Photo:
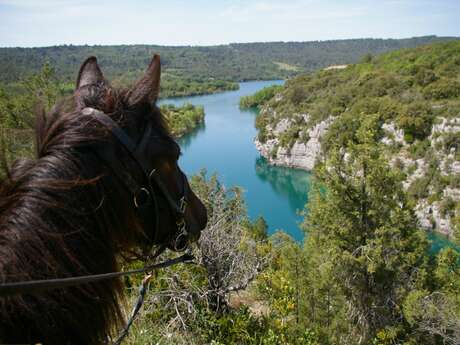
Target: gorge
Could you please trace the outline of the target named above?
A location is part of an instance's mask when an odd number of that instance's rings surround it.
[[[459,41],[386,54],[369,61],[339,69],[325,69],[314,74],[302,76],[289,80],[285,88],[263,105],[257,122],[259,131],[255,143],[258,150],[271,164],[298,168],[311,171],[317,162],[325,157],[330,149],[336,147],[346,151],[347,142],[353,140],[359,122],[371,116],[377,116],[374,132],[375,144],[384,146],[390,164],[405,174],[404,188],[415,203],[415,210],[422,228],[453,237],[455,210],[460,201],[460,159],[459,155],[460,123],[458,103],[459,89],[455,70],[456,62],[444,59],[445,54],[457,55],[460,48]]]

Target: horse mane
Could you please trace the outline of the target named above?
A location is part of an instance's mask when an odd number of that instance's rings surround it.
[[[0,283],[29,280],[60,278],[117,271],[119,255],[135,246],[145,235],[132,211],[132,198],[96,155],[96,148],[101,145],[112,145],[118,157],[123,157],[124,152],[107,130],[103,128],[89,115],[75,109],[76,99],[72,97],[54,108],[46,117],[43,112],[38,114],[35,127],[36,143],[36,159],[18,159],[5,171],[0,179]],[[114,329],[123,325],[123,313],[122,282],[118,278],[94,284],[86,284],[70,288],[51,290],[45,293],[0,298],[0,344],[3,339],[19,343],[40,342],[48,344],[73,344],[95,344],[107,341],[107,337],[113,335]],[[141,126],[148,116],[153,116],[154,126],[165,135],[170,135],[167,126],[157,107],[147,104],[137,109],[127,109],[123,102],[123,92],[114,95],[114,108],[110,114],[117,122],[131,126]],[[104,110],[98,104],[99,95],[95,92],[92,106]],[[137,118],[136,123],[125,123],[134,112]],[[47,339],[39,339],[37,334],[46,334]]]

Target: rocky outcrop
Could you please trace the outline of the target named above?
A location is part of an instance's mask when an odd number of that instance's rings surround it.
[[[321,138],[327,131],[327,129],[333,121],[333,117],[321,122],[307,130],[306,136],[308,139],[305,143],[300,140],[295,141],[292,147],[288,148],[280,146],[278,136],[289,128],[291,123],[289,119],[283,118],[272,131],[269,127],[268,130],[275,137],[263,143],[256,138],[255,143],[256,147],[260,152],[271,164],[298,168],[310,171],[314,168],[316,162],[321,153]],[[306,124],[309,119],[308,114],[300,114]],[[300,137],[304,137],[302,132]]]
[[[452,236],[452,230],[450,217],[444,217],[441,213],[439,203],[430,203],[425,199],[418,201],[415,212],[419,221],[420,226],[426,230],[431,230],[436,231],[443,234],[447,236]]]
[[[321,140],[334,120],[331,116],[326,120],[309,127],[310,117],[306,114],[293,114],[292,119],[286,118],[281,119],[272,127],[266,126],[268,140],[262,143],[255,138],[255,145],[262,155],[268,160],[270,164],[298,168],[311,171],[322,154]],[[407,177],[403,184],[404,189],[409,189],[412,183],[426,176],[429,168],[429,162],[422,158],[415,159],[411,158],[409,152],[410,146],[404,139],[404,132],[393,123],[386,123],[381,126],[385,134],[381,141],[385,145],[399,148],[397,153],[391,153],[390,163],[395,166],[399,165],[406,173]],[[424,229],[437,231],[448,236],[452,235],[452,226],[450,216],[441,210],[443,199],[448,198],[460,202],[460,189],[448,185],[443,191],[441,200],[420,199],[417,203],[415,211],[421,225]],[[453,133],[460,133],[460,118],[449,119],[441,118],[433,125],[431,134],[428,139],[439,161],[439,172],[446,177],[460,174],[460,161],[455,159],[455,150],[445,153],[440,148],[439,141],[443,140],[444,136]],[[303,121],[306,129],[298,136],[304,140],[297,139],[291,147],[281,147],[279,137],[293,125],[292,121]],[[265,116],[276,116],[276,112],[270,112],[270,109],[264,109]]]
[[[460,189],[446,185],[439,200],[422,199],[418,200],[415,210],[420,223],[421,227],[427,230],[434,230],[448,236],[452,235],[452,227],[450,215],[441,213],[442,204],[448,198],[456,202],[460,202]],[[443,118],[439,118],[438,123],[433,125],[431,133],[428,139],[439,163],[438,167],[439,173],[443,176],[454,176],[460,174],[460,161],[455,160],[455,149],[451,150],[447,154],[438,144],[443,141],[446,135],[454,133],[460,135],[460,118],[447,119]],[[381,140],[384,144],[391,145],[398,143],[402,146],[401,150],[390,159],[391,164],[396,165],[396,161],[407,172],[407,177],[403,184],[404,188],[407,189],[419,179],[425,177],[428,171],[429,165],[425,158],[416,159],[411,159],[408,154],[409,144],[405,143],[401,132],[396,128],[394,124],[387,124],[381,127],[389,134]],[[433,194],[433,190],[430,190],[429,194]]]
[[[399,144],[404,145],[406,144],[404,140],[404,134],[403,130],[397,128],[394,123],[383,123],[382,128],[386,134],[384,138],[382,138],[382,143],[389,145]]]

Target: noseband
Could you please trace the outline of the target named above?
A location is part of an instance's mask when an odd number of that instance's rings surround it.
[[[106,149],[98,149],[97,154],[111,169],[116,176],[125,187],[129,190],[133,197],[133,203],[137,214],[145,230],[149,228],[154,228],[154,242],[158,242],[159,224],[160,217],[159,208],[158,197],[163,197],[174,215],[177,229],[177,235],[173,244],[173,249],[177,251],[182,251],[186,249],[188,244],[188,234],[186,228],[185,215],[189,189],[184,173],[180,172],[182,179],[182,195],[178,202],[176,202],[154,169],[150,170],[147,163],[141,153],[149,141],[152,136],[152,123],[149,122],[140,143],[137,146],[124,130],[112,119],[104,113],[93,108],[84,108],[82,111],[84,115],[90,115],[101,124],[108,129],[111,133],[124,148],[129,153],[129,157],[133,160],[140,169],[143,177],[141,183],[123,167],[113,152]],[[156,188],[160,192],[156,194]]]

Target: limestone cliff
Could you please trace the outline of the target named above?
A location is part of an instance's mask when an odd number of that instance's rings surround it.
[[[309,171],[313,169],[317,160],[321,153],[321,138],[326,132],[333,119],[330,118],[310,128],[304,130],[307,140],[303,141],[299,139],[294,142],[291,147],[283,147],[280,143],[278,136],[289,129],[291,122],[289,119],[284,119],[279,122],[274,130],[267,128],[267,130],[273,138],[268,140],[263,143],[256,138],[255,143],[256,147],[267,160],[272,164],[304,169]],[[309,117],[306,113],[301,115],[306,125],[308,123]],[[265,110],[266,116],[270,112],[270,108]]]
[[[267,139],[264,143],[255,137],[255,145],[262,155],[268,160],[270,164],[298,168],[311,171],[323,153],[321,142],[335,118],[331,116],[309,128],[310,116],[306,114],[295,114],[289,118],[281,118],[275,126],[267,125],[266,130]],[[380,142],[389,147],[399,147],[398,151],[389,154],[389,159],[392,165],[401,167],[405,172],[407,177],[403,184],[407,191],[420,180],[426,178],[429,170],[428,163],[425,158],[413,159],[410,154],[411,145],[404,140],[404,133],[393,122],[383,123],[381,128],[385,134]],[[441,192],[443,196],[439,201],[429,197],[433,194],[429,192],[427,197],[418,199],[415,211],[422,227],[428,230],[435,230],[448,236],[452,234],[451,214],[443,210],[443,205],[447,201],[460,202],[460,185],[455,184],[451,186],[444,186]],[[439,118],[433,126],[428,141],[436,154],[439,164],[439,171],[443,177],[455,178],[460,176],[460,161],[455,159],[455,149],[451,148],[447,153],[442,148],[442,143],[448,135],[460,135],[460,113],[459,117],[451,119]],[[280,136],[288,132],[293,123],[304,126],[299,137],[288,147],[281,145]],[[264,107],[260,116],[276,116],[276,111],[269,107]]]

